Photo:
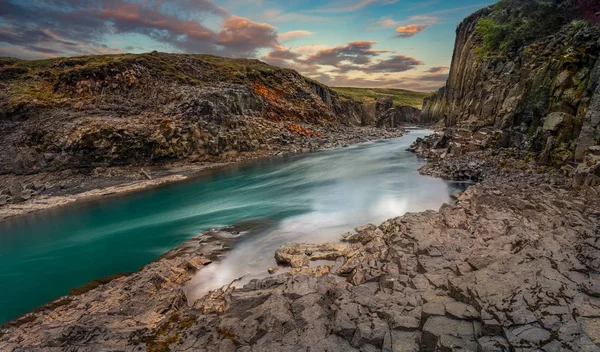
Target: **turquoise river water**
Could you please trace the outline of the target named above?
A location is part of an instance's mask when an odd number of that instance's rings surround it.
[[[405,213],[437,208],[450,200],[450,195],[464,187],[437,179],[419,175],[417,170],[424,162],[405,149],[417,138],[426,135],[428,131],[416,130],[401,138],[360,144],[349,147],[287,157],[275,157],[249,164],[231,167],[188,181],[133,194],[82,203],[0,222],[0,324],[69,292],[73,288],[97,278],[121,272],[134,271],[176,246],[210,228],[232,224],[243,219],[264,218],[275,223],[266,231],[233,249],[220,264],[214,265],[193,280],[195,287],[215,288],[243,275],[258,275],[274,264],[273,250],[285,242],[322,242],[339,240],[341,234],[359,225],[370,223],[378,224],[385,220]]]

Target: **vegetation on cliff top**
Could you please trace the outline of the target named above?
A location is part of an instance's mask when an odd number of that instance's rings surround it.
[[[418,92],[400,89],[376,88],[362,88],[340,87],[330,87],[337,92],[342,99],[353,100],[363,103],[370,103],[375,102],[376,99],[381,98],[392,98],[395,106],[411,106],[418,109],[422,108],[424,98],[429,94],[427,93]]]
[[[530,44],[541,38],[556,32],[564,25],[579,17],[580,10],[580,1],[574,0],[502,0],[492,6],[492,12],[485,18],[479,19],[476,29],[483,39],[483,44],[479,47],[478,54],[482,57],[486,57],[504,55],[513,52]]]
[[[196,86],[200,86],[222,82],[257,85],[267,88],[283,79],[280,73],[301,76],[293,70],[279,68],[254,59],[233,59],[201,54],[180,54],[147,53],[143,54],[100,55],[34,60],[24,60],[0,57],[0,78],[6,82],[11,82],[8,103],[13,106],[33,101],[42,106],[52,106],[73,99],[72,90],[86,80],[103,80],[110,77],[110,82],[124,87],[134,85],[142,76],[157,81],[167,81]],[[428,94],[398,89],[378,89],[344,88],[332,88],[344,99],[351,99],[362,103],[373,102],[380,97],[391,97],[397,106],[411,106],[421,109],[423,98]],[[324,85],[304,77],[306,83],[320,86],[326,89]]]

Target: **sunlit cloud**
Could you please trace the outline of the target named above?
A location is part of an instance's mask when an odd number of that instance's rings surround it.
[[[278,39],[282,41],[284,41],[300,37],[307,36],[315,34],[315,33],[310,31],[304,30],[292,30],[294,31],[289,31],[278,35]]]
[[[171,2],[156,0],[38,0],[34,1],[0,0],[0,55],[31,59],[97,54],[116,54],[126,52],[149,52],[155,50],[179,53],[207,53],[221,56],[258,58],[270,64],[293,69],[328,84],[337,85],[414,88],[420,90],[439,85],[447,78],[451,51],[426,57],[422,48],[440,35],[439,26],[448,25],[448,15],[483,7],[492,3],[472,4],[472,0],[458,0],[419,2],[415,0],[336,0],[320,2],[278,2],[270,0],[182,0]],[[410,45],[400,46],[392,39],[414,37],[424,41],[409,40]],[[445,32],[445,36],[453,36],[453,29]]]
[[[396,30],[397,36],[398,37],[402,38],[406,38],[411,37],[425,30],[428,26],[429,25],[423,24],[410,24],[412,25],[398,27]]]

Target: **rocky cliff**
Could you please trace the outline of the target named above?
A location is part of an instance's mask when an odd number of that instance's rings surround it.
[[[345,126],[377,125],[377,116],[374,110],[370,119],[362,117],[369,108],[358,104],[342,104],[336,92],[291,70],[277,68],[256,60],[220,58],[208,55],[179,55],[154,52],[150,54],[82,57],[32,61],[0,58],[0,133],[0,174],[25,174],[102,166],[159,163],[170,160],[219,161],[245,153],[278,150],[298,138],[320,138],[330,130]],[[398,127],[394,119],[384,126]],[[355,111],[360,111],[361,116],[355,117]]]
[[[445,86],[425,101],[421,117],[423,121],[435,122],[441,120],[445,127],[458,128],[472,133],[478,131],[489,136],[486,143],[503,147],[511,146],[534,152],[541,161],[557,165],[572,161],[580,161],[589,147],[600,143],[600,29],[597,24],[585,19],[580,11],[557,11],[568,2],[545,2],[548,9],[539,9],[540,3],[528,0],[520,2],[504,0],[495,5],[481,10],[468,17],[458,26],[454,53],[449,77]],[[537,27],[525,27],[531,23],[537,23]],[[532,32],[539,37],[525,36]]]

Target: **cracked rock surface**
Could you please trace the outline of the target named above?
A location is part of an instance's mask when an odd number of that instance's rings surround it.
[[[19,323],[4,330],[0,339],[0,350],[49,351],[147,350],[152,351],[395,351],[600,351],[600,200],[594,188],[572,188],[564,179],[545,173],[519,171],[489,176],[483,181],[467,189],[453,205],[445,204],[437,211],[412,213],[375,225],[362,226],[333,244],[287,244],[275,253],[278,263],[292,266],[292,271],[252,281],[242,288],[226,287],[210,293],[190,307],[184,304],[181,287],[190,277],[189,270],[203,265],[193,250],[183,256],[165,257],[129,277],[120,278],[55,307],[24,317]],[[310,266],[318,261],[328,260],[328,265]]]

